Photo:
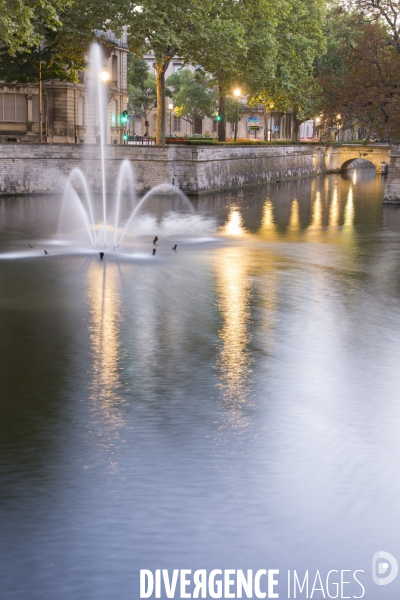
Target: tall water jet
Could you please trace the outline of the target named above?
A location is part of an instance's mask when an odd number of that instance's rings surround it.
[[[107,237],[107,217],[106,194],[106,181],[105,158],[106,130],[106,117],[105,86],[105,82],[109,79],[109,75],[107,71],[103,69],[103,58],[101,49],[99,44],[93,43],[90,48],[89,59],[89,89],[92,100],[94,100],[97,110],[100,137],[101,169],[102,196],[103,206],[103,223],[104,245],[106,247]]]

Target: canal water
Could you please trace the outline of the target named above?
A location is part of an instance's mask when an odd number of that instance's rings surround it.
[[[42,196],[0,198],[0,598],[6,600],[136,600],[139,596],[139,569],[178,569],[279,569],[279,598],[287,598],[287,571],[308,572],[311,583],[318,569],[324,588],[328,571],[335,582],[345,570],[344,596],[361,596],[362,590],[351,575],[356,569],[367,599],[399,598],[400,579],[379,588],[372,582],[372,554],[382,550],[400,558],[400,269],[400,208],[382,205],[384,180],[367,169],[206,196],[194,202],[195,214],[172,212],[170,201],[158,197],[143,211],[125,256],[107,249],[104,261],[91,251],[60,250],[53,240],[58,228],[60,198]],[[151,257],[154,234],[158,234],[157,256]],[[313,598],[324,598],[323,591],[314,591]]]

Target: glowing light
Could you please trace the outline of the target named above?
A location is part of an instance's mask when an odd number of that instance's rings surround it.
[[[333,194],[332,203],[331,203],[329,215],[329,226],[332,227],[337,227],[338,225],[339,216],[338,199],[338,189],[336,185],[333,192]]]
[[[228,235],[236,236],[240,236],[245,234],[245,230],[243,226],[242,218],[238,209],[233,207],[228,217],[228,220],[226,224],[223,229],[223,232]]]
[[[234,96],[238,98],[241,94],[241,90],[238,88],[236,88],[233,92]]]
[[[289,226],[288,230],[292,232],[296,232],[298,231],[300,227],[299,212],[299,204],[298,202],[295,198],[292,202],[291,208],[291,212]]]
[[[245,404],[249,394],[248,380],[251,372],[250,365],[252,361],[248,347],[252,337],[248,328],[251,316],[250,309],[250,285],[248,277],[248,270],[250,257],[248,251],[243,248],[225,248],[218,253],[215,265],[218,305],[222,320],[222,325],[219,331],[219,336],[221,343],[219,355],[217,360],[223,397],[231,411],[230,418],[236,420],[238,425],[246,425],[245,419],[241,414],[241,407]]]
[[[119,408],[123,400],[119,394],[120,382],[119,368],[120,352],[120,344],[119,339],[121,319],[120,286],[118,271],[113,264],[110,268],[106,263],[92,263],[88,276],[88,283],[87,294],[90,313],[90,327],[91,351],[93,359],[92,380],[91,387],[92,391],[91,398],[94,404],[100,407],[104,417],[109,424],[115,427],[119,427],[124,423]]]
[[[273,206],[272,201],[268,199],[265,203],[263,208],[263,212],[260,230],[259,232],[262,234],[266,234],[269,239],[275,238],[277,234],[277,229],[274,220],[273,210]]]
[[[110,76],[108,72],[106,71],[102,71],[100,74],[100,78],[103,82],[107,82],[109,80]]]
[[[310,227],[320,229],[322,225],[322,208],[321,195],[320,191],[316,191],[316,197],[315,201],[313,205],[312,213],[312,217]]]
[[[173,103],[169,103],[168,105],[168,109],[172,111],[174,107]]]
[[[354,218],[355,214],[353,196],[353,188],[351,185],[350,187],[347,200],[345,208],[344,220],[343,231],[348,232],[352,231],[354,227]]]

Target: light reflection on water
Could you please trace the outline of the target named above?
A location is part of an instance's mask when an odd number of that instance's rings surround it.
[[[0,314],[2,333],[0,340],[0,468],[2,536],[0,542],[0,579],[5,598],[53,600],[125,600],[138,597],[139,568],[363,569],[369,578],[372,553],[384,549],[400,557],[398,510],[400,495],[397,467],[400,456],[399,431],[400,281],[400,210],[381,205],[383,179],[361,172],[314,178],[205,197],[194,202],[197,214],[175,214],[157,197],[135,224],[126,257],[107,251],[103,262],[95,255],[55,253],[43,258],[41,246],[52,236],[57,218],[57,199],[29,197],[0,200],[0,255],[13,255],[14,259],[1,261]],[[396,582],[391,590],[380,590],[380,598],[393,598],[400,590]],[[153,235],[159,234],[156,258],[151,257]],[[29,259],[28,242],[34,240],[37,253]],[[367,598],[376,598],[369,584]]]
[[[124,422],[120,408],[120,404],[124,402],[120,392],[119,362],[121,353],[119,340],[120,336],[121,284],[117,265],[101,262],[90,265],[87,274],[87,295],[91,317],[88,329],[90,333],[91,347],[92,380],[90,400],[101,409],[109,425],[113,427],[120,427]]]

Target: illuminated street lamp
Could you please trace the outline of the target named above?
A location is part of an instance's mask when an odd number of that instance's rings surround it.
[[[233,93],[235,97],[236,101],[236,109],[235,124],[235,128],[234,141],[237,141],[238,120],[238,99],[241,94],[241,90],[238,88],[236,88]]]
[[[172,115],[173,107],[174,109],[173,103],[169,103],[168,106],[168,108],[170,112],[170,137],[172,133]]]
[[[110,76],[108,72],[106,71],[102,71],[100,74],[100,78],[103,82],[107,82],[110,78]]]

